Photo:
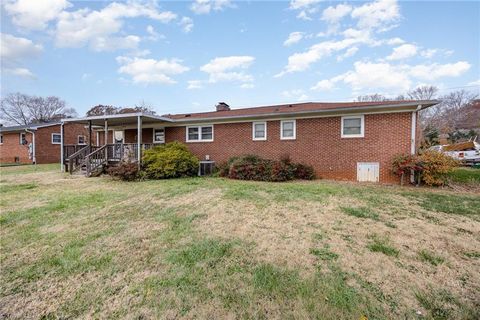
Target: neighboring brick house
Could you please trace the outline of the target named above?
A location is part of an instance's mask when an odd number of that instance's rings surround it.
[[[230,157],[248,154],[255,154],[272,160],[287,156],[293,161],[313,166],[317,175],[322,178],[346,180],[372,181],[390,183],[399,181],[391,172],[391,162],[394,156],[401,153],[415,153],[419,144],[416,138],[419,132],[418,111],[437,104],[437,101],[388,101],[384,102],[318,103],[301,103],[231,110],[224,102],[217,105],[217,110],[212,112],[156,116],[139,113],[110,116],[99,116],[76,119],[66,119],[66,124],[71,122],[101,126],[107,125],[109,144],[132,144],[138,156],[141,152],[137,145],[178,141],[186,144],[192,152],[202,160],[209,159],[219,163],[227,161]],[[97,131],[97,140],[100,145],[104,145],[104,132]],[[141,132],[141,141],[137,141],[138,132]]]
[[[30,164],[35,163],[39,164],[52,163],[60,163],[61,137],[61,122],[54,122],[50,123],[46,123],[7,127],[0,127],[0,163],[5,164],[11,164],[15,163],[22,164]],[[88,131],[83,124],[70,123],[65,126],[64,143],[74,145],[87,143]]]

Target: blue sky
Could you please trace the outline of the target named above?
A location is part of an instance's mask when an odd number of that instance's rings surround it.
[[[480,3],[476,1],[426,1],[422,2],[385,0],[344,2],[309,0],[277,1],[250,1],[206,0],[165,2],[159,1],[125,1],[7,0],[2,2],[2,33],[1,50],[2,66],[1,93],[18,92],[39,95],[55,95],[62,98],[81,115],[92,106],[99,104],[130,106],[143,101],[154,107],[159,114],[204,111],[212,110],[217,102],[224,101],[237,108],[277,103],[305,101],[349,101],[362,94],[381,93],[387,96],[395,96],[419,85],[437,85],[443,93],[459,87],[478,92],[480,83]]]

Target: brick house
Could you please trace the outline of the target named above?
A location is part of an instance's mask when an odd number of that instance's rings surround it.
[[[54,122],[50,123],[34,124],[29,125],[5,127],[0,127],[0,164],[11,164],[15,163],[22,164],[31,164],[60,163],[61,135],[61,122]],[[76,145],[86,145],[87,130],[84,125],[72,123],[66,125],[67,131],[65,134],[65,143]]]
[[[288,156],[294,161],[312,165],[319,177],[330,179],[368,181],[387,183],[398,182],[398,178],[392,174],[390,169],[392,158],[399,153],[415,153],[419,144],[416,137],[419,137],[418,111],[437,104],[437,101],[388,101],[384,102],[312,103],[302,103],[238,109],[232,109],[224,103],[217,104],[215,111],[209,112],[158,116],[139,113],[118,115],[88,117],[75,119],[65,119],[65,124],[78,123],[95,127],[92,138],[97,143],[74,161],[81,163],[87,154],[98,163],[104,161],[107,165],[112,158],[118,160],[128,153],[136,159],[141,159],[142,150],[156,144],[174,141],[185,143],[192,152],[201,160],[210,160],[220,164],[233,156],[253,154],[272,159]],[[99,160],[99,155],[106,155],[107,159]]]

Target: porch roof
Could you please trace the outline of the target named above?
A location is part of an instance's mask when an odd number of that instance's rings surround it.
[[[87,124],[91,121],[93,126],[99,126],[103,127],[107,119],[108,122],[108,126],[118,126],[136,124],[139,116],[143,117],[142,118],[142,124],[146,125],[147,124],[166,122],[174,122],[174,120],[166,117],[143,113],[127,113],[123,114],[103,115],[77,118],[67,118],[62,120],[66,123],[71,122]]]

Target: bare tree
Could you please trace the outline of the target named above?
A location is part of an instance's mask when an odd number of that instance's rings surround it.
[[[368,95],[362,95],[357,97],[356,101],[359,102],[376,102],[387,101],[388,99],[384,96],[380,94],[372,94]]]
[[[463,123],[465,119],[465,116],[468,111],[469,106],[471,106],[474,101],[478,96],[478,95],[468,91],[464,90],[459,90],[450,93],[443,97],[440,108],[442,109],[441,114],[438,125],[440,128],[449,132],[458,129],[462,129]]]
[[[412,100],[429,100],[434,99],[438,92],[438,88],[434,86],[420,86],[407,92],[407,97]]]
[[[1,100],[0,113],[0,118],[6,122],[19,125],[27,125],[31,123],[39,123],[57,120],[77,114],[73,108],[67,108],[65,102],[59,98],[53,96],[47,97],[31,96],[20,93],[10,93]]]

